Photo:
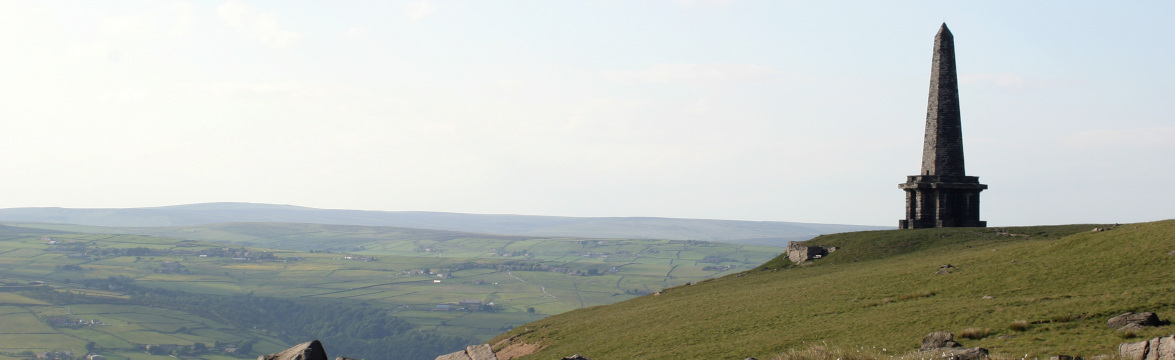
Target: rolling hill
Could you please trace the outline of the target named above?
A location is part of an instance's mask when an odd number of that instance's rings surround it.
[[[1172,334],[1172,326],[1145,328],[1138,332],[1119,332],[1105,326],[1108,318],[1129,311],[1154,311],[1164,320],[1175,316],[1175,302],[1170,295],[1175,289],[1169,275],[1175,267],[1175,220],[1118,226],[1082,225],[1009,228],[961,228],[877,231],[825,235],[806,242],[810,244],[841,247],[823,259],[811,260],[797,267],[782,256],[752,271],[677,287],[619,303],[576,310],[520,326],[497,337],[491,344],[500,352],[540,349],[523,359],[546,359],[578,354],[594,359],[678,358],[770,358],[813,347],[838,350],[859,359],[884,359],[911,353],[925,334],[942,330],[974,336],[958,340],[968,347],[983,347],[1004,358],[1047,358],[1058,353],[1086,357],[1116,353],[1116,344]],[[1110,230],[1091,232],[1096,227]]]
[[[823,234],[851,231],[884,229],[886,227],[768,221],[749,221],[639,217],[573,217],[470,214],[435,212],[399,212],[323,209],[284,205],[241,203],[208,203],[147,208],[107,209],[34,208],[16,208],[0,209],[0,221],[57,223],[114,227],[156,227],[201,225],[236,222],[275,222],[398,227],[506,235],[575,237],[721,241],[747,244],[784,246],[788,240],[804,240]]]

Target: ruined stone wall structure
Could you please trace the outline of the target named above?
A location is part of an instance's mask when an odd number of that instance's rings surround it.
[[[955,62],[953,36],[944,22],[935,38],[923,151],[921,174],[907,177],[907,182],[898,186],[906,192],[906,219],[899,221],[899,228],[906,229],[944,227],[985,227],[987,222],[979,220],[979,193],[988,186],[979,183],[978,177],[965,175],[957,76]]]

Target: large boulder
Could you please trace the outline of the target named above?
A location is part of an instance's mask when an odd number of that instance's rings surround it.
[[[1129,325],[1146,326],[1156,326],[1161,325],[1161,321],[1154,312],[1146,312],[1138,313],[1128,312],[1111,318],[1107,322],[1107,326],[1110,328],[1122,328]]]
[[[1124,343],[1119,345],[1119,355],[1122,359],[1137,360],[1143,360],[1146,356],[1149,345],[1149,341],[1141,341],[1143,342],[1129,343]]]
[[[257,360],[329,360],[321,344],[317,339],[306,343],[299,344],[281,352],[267,355],[259,356]]]
[[[953,360],[977,360],[986,358],[989,354],[988,350],[980,347],[975,348],[961,349],[955,349],[947,351],[942,359]]]
[[[936,358],[946,360],[977,360],[986,358],[988,355],[988,350],[979,347],[973,348],[963,348],[962,345],[954,341],[952,333],[945,331],[939,331],[928,334],[923,338],[920,350],[922,354],[921,358]]]
[[[489,344],[469,345],[465,350],[439,356],[434,360],[498,360]]]
[[[452,353],[439,356],[434,360],[471,360],[464,350],[459,351]]]
[[[819,246],[806,246],[798,242],[789,242],[789,243],[785,251],[790,261],[794,263],[799,264],[807,260],[816,259],[821,258],[838,249],[837,247],[831,247],[827,248]]]
[[[939,331],[928,334],[923,338],[920,349],[922,351],[927,351],[948,348],[954,348],[961,347],[961,345],[953,340],[953,334],[946,331]]]
[[[1175,360],[1175,335],[1156,338],[1150,340],[1133,343],[1126,343],[1119,345],[1119,355],[1122,359],[1133,360]]]
[[[497,360],[497,359],[491,348],[489,344],[483,344],[477,345],[468,346],[466,350],[467,354],[471,360]]]

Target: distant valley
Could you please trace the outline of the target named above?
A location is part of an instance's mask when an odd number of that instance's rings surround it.
[[[0,336],[0,360],[24,359],[32,354],[47,354],[58,360],[72,360],[69,354],[99,353],[111,360],[135,360],[168,357],[215,360],[254,358],[315,337],[330,343],[335,354],[372,360],[425,359],[494,337],[504,331],[555,314],[637,298],[669,287],[711,279],[752,269],[777,256],[789,241],[808,239],[821,234],[883,228],[847,225],[659,218],[597,218],[315,209],[295,206],[239,203],[215,203],[151,208],[120,209],[0,208],[0,322],[23,326]],[[295,321],[285,316],[314,313]]]
[[[758,266],[783,251],[780,247],[688,240],[625,239],[503,235],[395,227],[274,222],[243,222],[157,227],[109,227],[40,222],[0,222],[0,324],[23,324],[25,330],[0,334],[0,360],[24,359],[32,354],[85,354],[84,344],[93,343],[108,360],[125,360],[172,356],[190,359],[225,360],[257,357],[314,337],[330,342],[334,353],[370,360],[424,359],[490,338],[514,326],[571,310],[630,299],[671,286],[727,275]],[[289,323],[285,317],[295,313],[314,313],[320,316]],[[391,348],[413,348],[414,352],[396,351]]]

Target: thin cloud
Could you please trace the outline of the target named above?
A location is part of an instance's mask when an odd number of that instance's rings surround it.
[[[429,15],[438,9],[436,6],[427,1],[419,1],[417,2],[409,3],[406,8],[406,14],[410,20],[419,20]]]
[[[679,0],[678,3],[685,7],[710,6],[708,7],[725,7],[729,5],[734,1],[732,0]]]
[[[1064,79],[1052,79],[1035,77],[1012,73],[975,73],[971,74],[959,74],[959,83],[966,85],[987,85],[1002,88],[1023,90],[1049,88],[1064,87],[1079,85],[1080,81]]]
[[[725,86],[740,83],[770,79],[782,75],[777,71],[769,67],[741,64],[652,64],[649,68],[641,70],[607,70],[600,72],[604,77],[611,81],[623,84],[655,84],[678,83],[694,86]]]
[[[1102,148],[1149,148],[1153,149],[1164,148],[1175,148],[1175,143],[1169,141],[1175,137],[1175,127],[1154,127],[1147,128],[1100,130],[1083,131],[1066,135],[1062,140],[1063,144],[1073,148],[1089,149]]]
[[[349,38],[357,38],[366,35],[366,31],[363,27],[355,26],[348,29],[344,32],[343,36]]]
[[[184,2],[175,2],[158,6],[142,8],[130,13],[109,16],[101,20],[99,27],[99,33],[106,39],[139,40],[177,40],[192,33],[196,25],[197,20],[195,10],[191,4]]]
[[[250,40],[254,40],[275,48],[286,48],[297,42],[302,36],[296,32],[282,29],[276,16],[273,12],[269,12],[257,14],[252,8],[236,0],[230,0],[217,7],[216,11],[221,20],[230,28],[240,33]]]

